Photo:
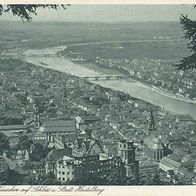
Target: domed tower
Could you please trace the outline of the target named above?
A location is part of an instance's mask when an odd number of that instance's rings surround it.
[[[146,155],[146,156],[155,161],[159,162],[161,159],[162,158],[168,154],[169,152],[167,148],[161,140],[157,135],[155,124],[153,113],[153,112],[151,109],[150,115],[150,119],[148,125],[148,129],[147,136],[144,140],[144,152]]]

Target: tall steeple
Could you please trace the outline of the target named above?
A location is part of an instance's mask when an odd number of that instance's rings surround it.
[[[63,90],[63,98],[66,99],[67,99],[67,89],[65,87]]]
[[[39,128],[40,124],[40,119],[39,106],[38,101],[36,101],[34,107],[34,124],[35,128]]]
[[[150,114],[150,118],[148,124],[148,135],[156,130],[154,118],[153,112],[151,109]]]

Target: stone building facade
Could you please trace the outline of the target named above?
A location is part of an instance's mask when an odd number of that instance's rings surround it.
[[[138,162],[135,158],[135,147],[133,142],[132,141],[120,140],[122,141],[118,142],[118,152],[117,154],[121,159],[124,164],[125,169],[127,178],[131,178],[131,177],[138,181],[139,177],[139,160]]]

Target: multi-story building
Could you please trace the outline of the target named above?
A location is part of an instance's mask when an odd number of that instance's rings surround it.
[[[73,120],[48,120],[50,121],[45,121],[40,127],[40,132],[45,133],[46,133],[47,137],[47,141],[52,142],[54,142],[56,136],[57,137],[65,136],[65,138],[67,141],[71,140],[75,140],[76,138],[77,133],[75,128],[75,124],[74,124]]]
[[[8,138],[10,147],[16,147],[17,143],[18,145],[20,135],[15,133],[11,133],[8,131],[4,132],[4,133],[7,137]]]
[[[126,176],[127,178],[131,178],[131,177],[138,181],[139,177],[139,160],[138,162],[135,158],[135,147],[133,142],[132,141],[120,140],[122,141],[118,142],[118,151],[117,155],[121,158],[125,168],[126,172]]]
[[[53,173],[56,175],[57,173],[57,161],[61,159],[65,156],[71,156],[72,154],[72,149],[67,147],[63,149],[54,149],[49,152],[46,158],[46,166],[45,164],[46,169],[46,173],[52,172]]]
[[[34,126],[37,130],[40,126],[40,120],[39,109],[38,105],[35,105],[34,108]]]
[[[160,169],[166,172],[170,171],[171,170],[175,172],[173,173],[177,173],[179,168],[180,168],[182,164],[181,161],[181,157],[180,157],[176,155],[169,155],[165,157],[164,157],[160,160],[159,165]]]
[[[84,116],[76,116],[75,119],[76,127],[77,129],[81,129],[82,126],[85,126],[90,125],[98,121],[99,121],[101,120],[97,117],[93,115],[89,116],[91,115],[88,115]]]
[[[37,132],[33,134],[32,137],[32,141],[36,143],[40,143],[44,145],[44,143],[45,145],[47,141],[47,137],[46,133],[43,133]]]
[[[70,181],[74,179],[75,165],[74,163],[75,159],[68,156],[63,156],[63,158],[57,161],[56,170],[56,175],[57,179],[63,183],[69,183]]]
[[[84,179],[88,181],[88,177],[90,178],[89,180],[100,180],[102,181],[107,180],[109,175],[116,173],[120,179],[130,179],[139,180],[139,161],[135,160],[135,147],[133,142],[129,142],[125,140],[123,140],[118,143],[118,152],[117,156],[113,157],[109,157],[104,151],[100,150],[96,153],[86,153],[84,152],[78,156],[76,155],[75,151],[79,150],[81,153],[81,149],[77,148],[73,150],[68,152],[65,155],[65,149],[61,149],[58,154],[58,160],[57,158],[56,149],[54,153],[50,152],[47,158],[46,172],[53,172],[58,180],[63,184],[66,183],[70,183],[70,181],[79,182]],[[95,141],[92,145],[93,147],[96,143],[97,147],[101,147]],[[90,142],[89,144],[84,146],[89,150],[89,145],[91,146]],[[91,181],[88,182],[91,183]]]
[[[23,125],[7,125],[5,126],[0,126],[0,132],[6,133],[7,132],[17,134],[21,135],[19,134],[26,134],[27,130],[27,127]]]
[[[107,157],[99,155],[83,155],[85,156],[77,157],[65,156],[57,161],[56,166],[56,178],[62,183],[68,183],[73,180],[76,182],[80,182],[81,178],[87,177],[91,178],[95,177],[95,178],[104,180],[110,173],[114,168],[118,168],[118,175],[124,177],[125,175],[124,169],[122,161],[120,157]],[[89,181],[90,183],[90,178]]]
[[[88,156],[84,156],[80,158],[77,158],[77,162],[75,170],[75,177],[76,181],[82,176],[87,176],[91,177],[93,176],[99,179],[100,179],[104,180],[110,173],[113,169],[118,168],[118,175],[122,177],[126,176],[125,175],[124,172],[124,169],[122,161],[120,157],[103,157],[99,155],[92,155]]]

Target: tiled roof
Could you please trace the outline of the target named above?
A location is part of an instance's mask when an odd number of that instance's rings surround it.
[[[176,154],[171,154],[167,156],[169,158],[175,161],[180,162],[182,158],[183,157]]]
[[[33,121],[34,123],[34,119],[33,118],[29,118],[25,120],[24,123],[26,125],[28,125],[32,123]]]
[[[9,138],[19,138],[19,135],[14,133],[8,132],[8,131],[3,133]]]
[[[49,152],[46,159],[49,161],[55,161],[59,159],[64,157],[65,156],[71,156],[72,152],[71,148],[67,148],[63,149],[54,149]]]
[[[98,117],[94,116],[82,116],[81,118],[85,121],[96,121],[100,120]]]
[[[12,160],[10,159],[6,159],[6,161],[8,165],[10,170],[14,170],[16,172],[21,175],[27,175],[28,173],[28,171],[23,170],[21,167]]]
[[[163,157],[160,161],[161,164],[164,164],[171,167],[171,168],[175,167],[173,168],[179,168],[181,165],[182,164],[174,160],[167,156],[165,157]]]
[[[47,136],[46,133],[45,133],[38,132],[32,135],[34,137],[43,137]]]
[[[41,128],[42,127],[44,128],[44,132],[75,132],[75,125],[73,121],[71,120],[49,120],[51,121],[46,121],[42,124]]]
[[[26,126],[22,125],[9,125],[5,126],[0,126],[0,131],[7,130],[13,130],[26,129]]]
[[[178,168],[178,173],[179,173],[187,178],[192,179],[194,175],[192,172],[188,171],[185,167],[182,166]]]
[[[42,126],[45,127],[58,127],[56,126],[61,127],[69,127],[74,125],[73,121],[71,120],[48,120],[50,121],[45,121]]]
[[[163,149],[166,147],[164,145],[159,138],[158,138],[153,134],[150,135],[144,139],[144,144],[148,146],[150,149],[155,149],[153,150],[159,149]]]
[[[71,161],[72,160],[73,161],[75,159],[65,155],[64,157],[63,155],[63,160],[66,161]]]
[[[192,140],[189,142],[190,146],[196,146],[196,140]]]

